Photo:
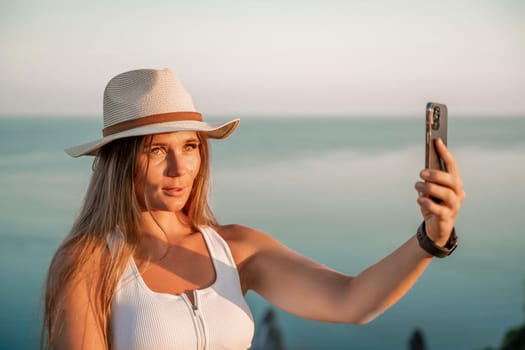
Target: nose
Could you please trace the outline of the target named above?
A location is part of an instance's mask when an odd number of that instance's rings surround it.
[[[186,166],[181,155],[178,155],[174,152],[169,152],[166,159],[166,175],[169,177],[178,177],[183,175],[188,171]]]

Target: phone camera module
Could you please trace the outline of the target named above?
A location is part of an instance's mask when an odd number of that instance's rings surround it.
[[[438,130],[440,126],[440,111],[438,107],[436,107],[436,108],[434,111],[432,123],[432,129],[434,130]]]

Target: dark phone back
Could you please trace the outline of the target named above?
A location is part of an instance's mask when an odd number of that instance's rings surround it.
[[[444,104],[429,102],[426,107],[426,141],[425,164],[425,168],[439,169],[445,171],[446,171],[446,166],[435,150],[434,139],[441,138],[446,145],[447,143],[447,123],[448,119],[447,106]]]

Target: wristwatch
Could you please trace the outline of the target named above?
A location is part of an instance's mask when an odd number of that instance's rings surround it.
[[[451,255],[453,251],[457,248],[458,244],[458,238],[455,231],[454,227],[447,242],[444,247],[437,246],[428,236],[426,232],[424,220],[419,227],[416,234],[417,239],[419,244],[421,248],[431,255],[436,257],[443,258]]]

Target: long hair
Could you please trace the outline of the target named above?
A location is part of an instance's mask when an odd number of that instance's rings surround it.
[[[40,349],[50,349],[54,347],[63,321],[64,302],[69,288],[63,288],[82,279],[87,287],[90,306],[94,311],[98,326],[107,348],[111,348],[111,304],[115,290],[124,270],[136,247],[139,239],[138,225],[140,216],[140,206],[135,193],[134,180],[138,157],[152,137],[139,136],[116,140],[101,148],[93,163],[93,171],[80,213],[68,234],[52,258],[44,288],[44,312]],[[203,133],[197,133],[200,141],[199,151],[201,158],[201,164],[189,197],[183,211],[192,226],[218,225],[208,203],[208,193],[210,178],[209,148],[207,138]],[[88,261],[92,262],[95,257],[95,266],[86,273]],[[110,244],[116,241],[112,235],[122,235],[124,239],[117,240],[120,244]]]
[[[208,196],[211,178],[210,173],[210,154],[208,140],[204,133],[197,133],[200,144],[199,148],[201,160],[199,171],[194,181],[190,195],[186,204],[182,212],[187,215],[192,225],[196,228],[203,226],[208,226],[217,225],[218,223],[208,203]]]

